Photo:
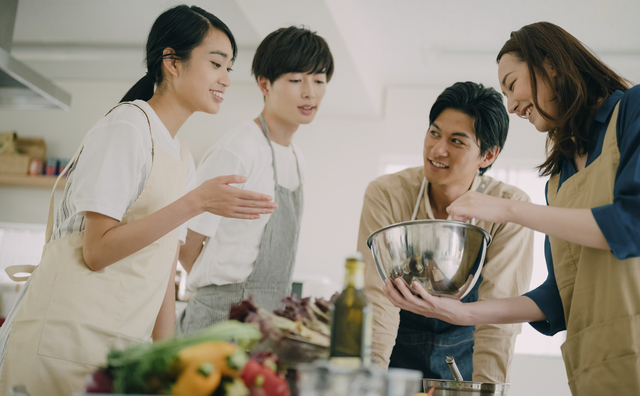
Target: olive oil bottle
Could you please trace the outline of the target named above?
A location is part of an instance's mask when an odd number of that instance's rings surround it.
[[[336,365],[354,368],[363,365],[368,365],[371,359],[371,334],[372,310],[364,293],[364,264],[359,253],[348,257],[346,263],[345,286],[342,292],[333,305],[331,319],[330,360]]]

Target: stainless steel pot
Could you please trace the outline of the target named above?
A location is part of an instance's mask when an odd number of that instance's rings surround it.
[[[510,384],[502,383],[488,383],[464,381],[438,380],[434,379],[423,379],[424,392],[428,392],[431,388],[435,388],[432,396],[506,396]]]

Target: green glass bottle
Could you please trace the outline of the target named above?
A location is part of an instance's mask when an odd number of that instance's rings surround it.
[[[369,364],[371,352],[371,333],[372,311],[364,292],[364,265],[361,254],[357,254],[347,258],[346,264],[345,285],[344,289],[334,304],[332,310],[330,353],[330,358],[333,363],[341,366],[356,367]]]

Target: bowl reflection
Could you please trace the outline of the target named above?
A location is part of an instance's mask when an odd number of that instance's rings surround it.
[[[377,270],[382,280],[402,278],[414,293],[416,292],[411,285],[417,279],[430,294],[462,299],[473,288],[481,272],[487,247],[491,244],[491,237],[488,232],[477,226],[450,220],[417,220],[394,224],[380,229],[371,234],[367,240],[367,244],[371,250]]]

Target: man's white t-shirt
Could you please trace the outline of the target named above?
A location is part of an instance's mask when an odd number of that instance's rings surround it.
[[[245,281],[253,270],[253,265],[258,255],[264,230],[271,215],[263,215],[257,220],[245,220],[225,218],[208,213],[204,213],[187,222],[188,228],[207,237],[206,242],[189,275],[187,286],[190,291],[195,291],[202,286],[231,284]],[[206,152],[197,169],[196,176],[197,186],[204,181],[218,176],[236,174],[246,176],[248,181],[236,186],[249,190],[274,196],[275,183],[272,162],[272,154],[267,140],[260,127],[252,120],[244,123],[228,132],[213,146]],[[293,144],[287,147],[271,142],[275,153],[279,185],[294,191],[300,184],[296,162],[296,154],[298,159],[303,185],[306,164],[299,148]]]
[[[153,110],[145,101],[137,100],[133,102],[143,109],[149,118],[149,123],[140,109],[130,105],[121,105],[97,122],[89,131],[83,140],[84,146],[76,167],[69,176],[62,201],[55,216],[55,223],[52,240],[84,230],[86,211],[99,213],[121,221],[125,212],[135,202],[142,191],[151,170],[152,163],[150,125],[157,149],[161,149],[176,159],[181,159],[179,137],[172,138],[169,132]],[[195,163],[189,153],[186,192],[195,187]],[[186,224],[181,227],[180,240],[184,242],[186,234]]]

